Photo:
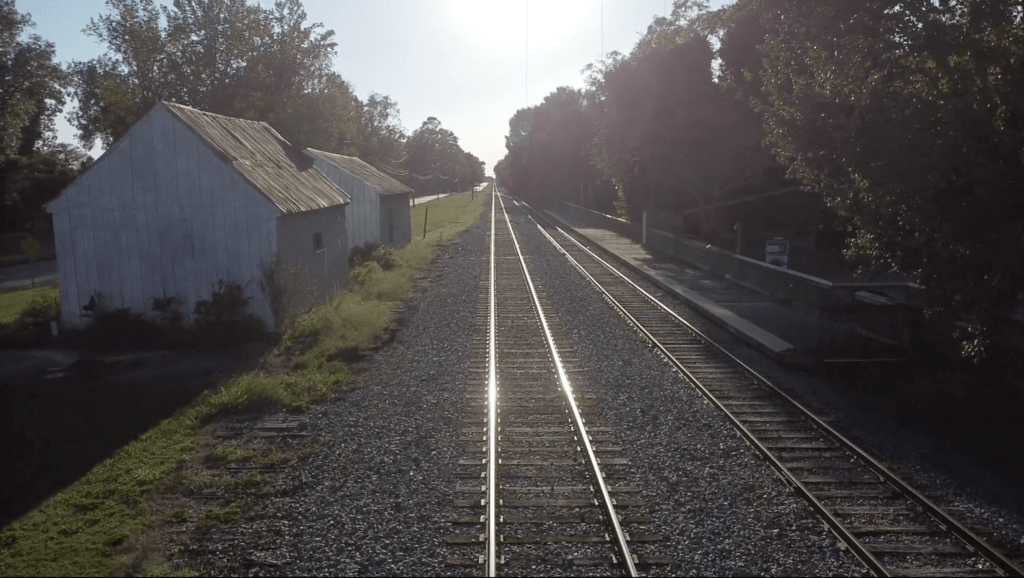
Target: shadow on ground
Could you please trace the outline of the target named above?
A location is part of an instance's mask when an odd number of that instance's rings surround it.
[[[932,441],[928,447],[922,448],[932,462],[943,467],[956,477],[977,477],[979,482],[1001,481],[1000,501],[1024,517],[1024,492],[1018,484],[1024,473],[1024,422],[1019,418],[1024,412],[1024,388],[1019,380],[1001,376],[997,378],[940,359],[910,359],[903,363],[834,365],[820,372],[845,391],[860,409],[887,416],[906,428]],[[975,465],[965,471],[965,464]]]
[[[22,370],[0,374],[0,461],[0,528],[33,509],[47,498],[78,479],[99,463],[194,399],[206,389],[240,372],[255,369],[267,345],[242,348],[228,353],[172,352],[148,352],[119,356],[88,357],[74,360],[62,368],[46,367],[25,358],[34,352],[25,352],[19,365],[17,352],[0,352],[7,370],[18,365]]]

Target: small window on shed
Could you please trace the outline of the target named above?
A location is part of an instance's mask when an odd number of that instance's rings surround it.
[[[319,250],[323,248],[323,244],[322,233],[318,232],[313,234],[313,242],[315,250]]]

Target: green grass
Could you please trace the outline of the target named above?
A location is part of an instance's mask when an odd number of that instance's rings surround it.
[[[46,300],[54,300],[59,299],[59,289],[55,286],[46,286],[14,291],[4,293],[0,293],[0,326],[15,320],[33,301]]]
[[[204,394],[185,415],[201,425],[220,415],[252,411],[265,411],[277,408],[292,410],[304,410],[311,404],[327,399],[335,389],[344,382],[347,374],[343,364],[318,360],[315,365],[293,373],[272,376],[262,372],[250,373],[242,376],[218,390]]]
[[[141,531],[147,520],[144,498],[186,459],[192,446],[195,434],[193,422],[179,417],[166,420],[131,443],[103,462],[75,483],[0,532],[0,574],[30,576],[79,575],[92,576],[109,574],[115,562],[115,550],[133,534]]]
[[[334,296],[328,305],[316,309],[305,315],[285,337],[286,342],[316,337],[318,343],[306,356],[304,361],[322,359],[343,348],[366,346],[386,327],[390,314],[413,284],[415,273],[433,257],[437,243],[453,236],[478,220],[483,207],[483,194],[473,199],[467,193],[438,199],[413,208],[411,217],[414,232],[419,231],[410,244],[394,252],[392,258],[397,266],[385,271],[376,262],[367,263],[352,271],[348,290]],[[423,218],[427,219],[426,237],[423,237]]]
[[[0,575],[109,575],[117,566],[120,557],[133,555],[123,551],[152,521],[146,497],[155,490],[158,495],[164,482],[196,453],[197,438],[204,424],[216,417],[233,412],[278,408],[303,409],[331,397],[347,381],[344,363],[327,359],[340,348],[367,345],[386,327],[390,313],[412,285],[416,270],[431,260],[438,242],[452,237],[478,219],[483,206],[483,196],[458,195],[431,202],[412,209],[413,229],[419,218],[421,236],[424,216],[428,216],[426,238],[416,237],[411,244],[395,252],[396,266],[386,272],[373,262],[354,271],[351,286],[328,303],[305,314],[285,337],[285,342],[303,339],[311,343],[297,364],[298,370],[275,374],[254,371],[200,396],[195,402],[139,437],[35,510],[0,531]],[[0,310],[14,318],[36,295],[14,297],[0,294],[0,304],[15,303]],[[231,449],[214,450],[209,453],[216,459],[242,459]],[[230,511],[219,512],[203,523],[219,523],[235,514]],[[165,567],[145,568],[146,574],[167,574]],[[35,292],[57,290],[46,287]]]

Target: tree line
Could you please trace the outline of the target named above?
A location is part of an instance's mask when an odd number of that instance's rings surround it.
[[[75,105],[68,116],[80,144],[89,149],[98,140],[107,148],[125,134],[154,105],[164,99],[218,114],[268,122],[292,144],[361,157],[422,193],[464,190],[484,178],[483,162],[461,148],[456,137],[432,117],[410,135],[402,127],[398,105],[391,97],[373,93],[363,102],[333,66],[336,49],[333,31],[308,21],[301,0],[277,0],[267,8],[247,0],[174,0],[170,6],[158,6],[154,0],[106,0],[106,12],[91,19],[83,31],[106,48],[103,55],[89,60],[57,64],[53,43],[26,32],[34,26],[29,15],[18,12],[14,0],[0,0],[0,208],[0,228],[19,229],[91,161],[80,147],[56,142],[55,119],[69,98]]]
[[[585,68],[585,88],[559,88],[538,105],[517,111],[510,121],[506,155],[494,169],[499,180],[514,193],[540,202],[570,201],[601,185],[594,203],[636,219],[644,208],[677,211],[793,185],[821,193],[845,238],[845,253],[881,270],[901,273],[925,287],[927,317],[959,339],[964,356],[975,359],[1000,355],[993,343],[1005,343],[1024,283],[1024,172],[1024,0],[861,0],[741,0],[715,11],[702,1],[676,0],[670,17],[656,18],[629,54],[613,53]]]
[[[87,154],[76,146],[56,142],[54,122],[65,102],[65,89],[70,81],[67,71],[54,61],[55,51],[54,44],[28,32],[34,25],[29,15],[19,13],[12,0],[0,0],[0,233],[24,228],[34,220],[40,206],[58,193],[88,161]]]

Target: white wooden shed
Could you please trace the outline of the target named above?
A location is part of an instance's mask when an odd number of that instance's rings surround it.
[[[307,148],[305,152],[313,160],[314,166],[351,196],[352,202],[348,209],[348,235],[350,249],[368,243],[402,246],[411,242],[410,195],[413,190],[390,176],[378,170],[361,159]]]
[[[62,326],[77,327],[88,321],[81,309],[98,293],[101,305],[150,314],[153,298],[176,295],[182,300],[189,321],[195,301],[209,298],[214,284],[221,280],[237,282],[244,287],[254,314],[274,327],[268,296],[259,288],[263,272],[278,256],[285,262],[303,262],[324,293],[342,288],[348,278],[346,218],[347,193],[320,173],[307,158],[266,123],[225,117],[166,102],[158,104],[47,206],[54,223],[59,274]]]

